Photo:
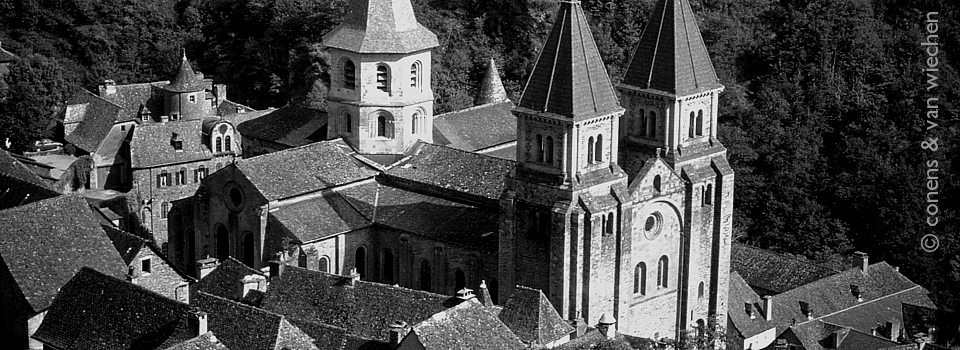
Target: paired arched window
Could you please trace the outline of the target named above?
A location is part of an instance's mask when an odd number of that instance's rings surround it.
[[[383,282],[389,284],[394,283],[394,258],[392,252],[388,249],[384,249],[382,256],[382,268],[383,270],[381,274]]]
[[[658,271],[657,282],[658,288],[665,288],[668,286],[669,266],[669,262],[667,256],[661,256],[658,262]]]
[[[243,263],[250,267],[254,267],[254,263],[255,259],[253,234],[250,232],[245,232],[242,239],[243,257]]]
[[[431,291],[432,282],[431,281],[431,270],[429,262],[425,260],[421,260],[420,267],[419,275],[420,279],[420,289],[426,291]]]
[[[634,288],[634,294],[638,294],[645,295],[646,287],[646,264],[643,262],[641,262],[636,265],[635,269]]]
[[[319,259],[318,264],[318,271],[329,273],[330,273],[329,267],[330,263],[329,262],[329,258],[325,256],[324,256]]]
[[[230,256],[229,251],[229,233],[226,227],[221,224],[217,226],[216,231],[216,250],[217,258],[223,260]]]
[[[226,152],[230,152],[232,149],[231,135],[227,135],[224,139],[224,148]]]
[[[466,278],[464,272],[459,268],[455,268],[454,273],[455,287],[455,291],[459,291],[464,288],[466,288]]]
[[[593,151],[595,146],[595,142],[593,137],[589,137],[586,151],[587,155],[587,163],[589,164],[593,164],[594,162],[594,153]]]
[[[704,123],[703,116],[703,111],[699,110],[697,114],[696,123],[696,135],[699,136],[703,136],[704,132],[703,131],[703,121]]]
[[[366,252],[364,247],[358,247],[355,253],[355,264],[356,272],[363,278],[366,274]]]
[[[344,83],[344,87],[351,90],[355,89],[356,85],[356,71],[355,66],[353,62],[349,60],[345,60],[343,65]]]
[[[656,134],[657,119],[657,115],[655,111],[650,111],[647,117],[646,130],[646,136],[651,138],[655,138]]]
[[[390,80],[388,68],[384,65],[378,65],[377,68],[376,78],[377,88],[378,89],[385,92],[390,92]]]
[[[394,138],[394,121],[393,117],[389,114],[385,112],[381,112],[376,119],[376,137]]]
[[[219,136],[218,135],[215,139],[215,152],[218,153],[222,152],[223,150],[223,141],[221,137]]]
[[[420,80],[421,64],[418,60],[411,65],[410,86],[414,88],[420,86]]]

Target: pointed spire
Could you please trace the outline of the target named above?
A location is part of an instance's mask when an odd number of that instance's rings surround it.
[[[409,53],[428,49],[439,46],[437,36],[418,22],[415,15],[410,0],[352,0],[342,24],[334,29],[323,37],[323,43],[328,46],[359,53]]]
[[[585,119],[605,115],[621,110],[618,100],[581,7],[579,1],[564,0],[560,2],[560,7],[554,26],[543,47],[520,100],[519,107],[539,112],[547,112],[575,119]]]
[[[477,297],[478,301],[482,304],[487,307],[491,307],[494,305],[490,294],[487,286],[484,280],[482,280],[478,290]]]
[[[482,83],[480,91],[475,100],[475,105],[481,105],[508,101],[507,95],[502,83],[496,64],[493,58],[490,58]]]
[[[182,60],[176,74],[169,84],[164,86],[164,90],[172,92],[195,92],[204,90],[204,84],[194,71],[186,56],[185,49],[182,52]]]
[[[656,90],[680,96],[698,93],[723,87],[717,77],[688,0],[659,0],[642,35],[622,83],[639,88]]]

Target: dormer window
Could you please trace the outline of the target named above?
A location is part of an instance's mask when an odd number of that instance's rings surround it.
[[[190,96],[189,94],[189,102],[192,103],[196,103],[196,95],[191,94]]]
[[[377,89],[386,92],[390,92],[390,79],[388,69],[385,65],[377,65]]]

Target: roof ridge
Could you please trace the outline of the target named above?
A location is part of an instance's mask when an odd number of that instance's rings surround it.
[[[819,267],[831,270],[837,272],[842,272],[845,270],[840,270],[809,260],[800,258],[792,254],[779,252],[768,249],[757,247],[746,243],[738,242],[733,241],[731,245],[735,245],[770,254],[794,260]]]
[[[263,308],[256,307],[239,302],[224,298],[198,289],[197,294],[212,297],[219,300],[231,303],[231,305],[239,306],[243,309],[253,310],[257,312],[261,312],[269,316],[273,316],[278,319],[278,321],[283,319],[285,315],[278,314]]]
[[[100,277],[116,282],[116,285],[130,286],[135,290],[155,299],[159,300],[166,304],[174,305],[188,309],[195,309],[192,305],[185,303],[179,301],[165,296],[140,285],[132,283],[130,283],[108,275],[93,268],[83,265],[71,279],[72,280],[75,278],[85,269],[93,272]]]

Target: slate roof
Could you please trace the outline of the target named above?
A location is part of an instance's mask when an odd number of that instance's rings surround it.
[[[267,141],[291,147],[301,146],[326,139],[327,113],[323,111],[296,106],[289,105],[278,109],[268,112],[257,118],[238,124],[237,129],[243,136]],[[238,113],[242,115],[248,113]]]
[[[325,46],[360,53],[409,53],[429,49],[440,45],[436,35],[417,21],[410,0],[356,0],[351,2],[342,24],[323,36],[323,42]]]
[[[103,224],[100,225],[109,238],[125,263],[128,265],[135,259],[140,250],[147,246],[149,242],[141,237],[128,233],[114,227]]]
[[[272,280],[263,303],[264,309],[286,316],[294,320],[320,323],[344,329],[352,335],[384,342],[389,341],[389,325],[398,320],[411,324],[416,324],[452,306],[454,298],[432,293],[365,281],[357,281],[354,286],[349,286],[349,277],[308,270],[293,266],[285,266],[281,276]]]
[[[546,345],[572,333],[575,329],[563,320],[541,290],[529,288],[524,286],[516,286],[515,290],[503,307],[499,314],[499,319],[517,335],[524,343]]]
[[[854,350],[877,349],[898,345],[895,342],[856,330],[825,322],[819,321],[814,321],[791,327],[791,331],[799,339],[806,350]],[[835,338],[839,336],[840,344],[836,347],[832,346]]]
[[[318,142],[300,147],[283,150],[237,161],[235,164],[268,201],[290,197],[356,181],[374,176],[378,173],[355,158],[355,153],[345,142],[337,140]]]
[[[775,327],[775,325],[771,323],[764,318],[764,311],[762,305],[762,298],[753,291],[736,271],[731,271],[729,280],[728,305],[728,311],[727,315],[741,335],[745,338],[749,338]],[[755,316],[754,320],[750,318],[747,312],[747,304],[751,307]]]
[[[643,31],[634,54],[623,79],[622,84],[644,89],[656,90],[676,95],[688,95],[715,89],[722,88],[717,77],[688,0],[659,0]]]
[[[64,195],[1,211],[0,213],[0,255],[30,306],[37,312],[46,309],[53,300],[58,290],[65,284],[84,266],[90,267],[114,277],[124,278],[127,268],[104,233],[95,215],[83,198],[76,195]]]
[[[59,349],[152,349],[165,347],[190,339],[190,320],[194,317],[190,306],[167,298],[136,285],[104,274],[84,266],[60,291],[33,337],[41,342]]]
[[[283,316],[258,308],[246,305],[200,291],[197,293],[194,305],[208,314],[208,330],[215,333],[220,341],[229,348],[235,350],[248,349],[252,350],[273,349],[318,349],[314,343],[314,339],[292,324]]]
[[[739,273],[750,286],[773,293],[780,293],[838,273],[839,271],[801,259],[735,242],[731,246],[731,270]]]
[[[34,202],[58,196],[60,194],[52,189],[49,184],[19,161],[5,150],[0,150],[0,210]]]
[[[212,332],[208,332],[196,337],[174,345],[163,350],[228,350],[228,348],[220,342]]]
[[[431,350],[466,349],[525,349],[526,345],[486,307],[481,304],[475,299],[469,299],[451,308],[433,315],[429,318],[413,326],[411,331],[424,349]],[[409,342],[415,339],[409,336],[403,342]]]
[[[163,114],[163,93],[161,88],[166,85],[169,81],[159,81],[155,82],[115,85],[115,92],[111,94],[104,94],[102,98],[122,108],[118,120],[121,121],[130,121],[139,119],[141,111],[144,110],[151,112],[152,118],[156,118]]]
[[[506,160],[447,147],[428,144],[423,144],[416,154],[405,161],[390,168],[384,173],[392,177],[423,184],[468,195],[483,201],[498,201],[504,185],[504,179],[514,167],[514,162]]]
[[[356,230],[371,225],[370,221],[356,210],[348,201],[338,194],[330,193],[311,199],[280,207],[275,211],[270,212],[266,231],[284,230],[295,236],[302,242],[311,242],[342,233]]]
[[[591,32],[579,1],[561,1],[554,25],[542,49],[524,90],[518,107],[530,111],[527,113],[550,113],[577,120],[582,120],[622,111]]]
[[[171,82],[163,87],[163,90],[180,93],[204,91],[205,85],[202,78],[195,73],[184,51],[182,59],[175,76]]]
[[[508,100],[506,92],[504,88],[494,59],[490,58],[481,84],[481,88],[475,99],[475,105],[480,105],[510,101]]]
[[[219,265],[202,278],[194,286],[197,290],[224,298],[233,300],[237,300],[242,297],[243,281],[244,276],[255,275],[266,276],[263,272],[249,267],[232,257],[221,260]]]
[[[139,125],[135,130],[130,145],[130,149],[133,169],[143,169],[165,165],[199,161],[212,159],[214,155],[204,142],[201,130],[202,120],[195,119],[193,120],[184,120],[161,123],[147,123]],[[170,142],[175,133],[182,142],[182,151],[176,150]]]
[[[69,106],[83,105],[79,111],[83,114],[77,117],[80,121],[75,130],[65,137],[65,140],[90,153],[95,152],[115,124],[123,120],[121,116],[121,107],[88,91],[81,89],[65,103]]]
[[[474,151],[498,145],[516,140],[516,118],[511,112],[515,105],[510,100],[477,106],[440,115],[435,117],[433,135],[435,144],[468,151]]]

